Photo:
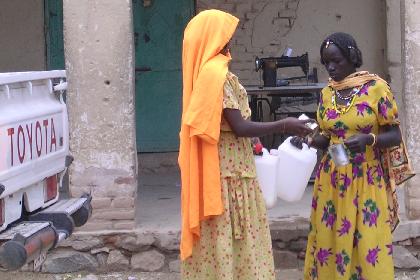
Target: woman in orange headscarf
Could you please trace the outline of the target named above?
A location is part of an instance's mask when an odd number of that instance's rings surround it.
[[[291,118],[269,123],[258,123],[249,121],[251,113],[245,89],[239,83],[237,77],[228,71],[230,57],[228,44],[238,24],[238,18],[224,12],[216,10],[208,10],[200,13],[191,20],[185,30],[183,44],[183,110],[180,137],[179,165],[181,170],[182,190],[182,230],[181,245],[182,275],[183,279],[211,280],[236,279],[275,279],[270,235],[264,201],[256,177],[256,173],[250,137],[256,137],[272,133],[286,133],[304,135],[312,131],[304,124],[307,122]]]

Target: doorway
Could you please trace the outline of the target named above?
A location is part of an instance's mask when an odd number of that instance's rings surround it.
[[[184,28],[194,13],[194,0],[165,1],[143,0],[133,0],[133,15],[135,46],[135,79],[136,101],[136,127],[137,151],[143,153],[166,152],[173,152],[178,150],[179,142],[179,133],[181,114],[182,86],[182,41]]]

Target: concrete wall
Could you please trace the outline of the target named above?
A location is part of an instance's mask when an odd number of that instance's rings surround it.
[[[387,75],[384,76],[390,83],[393,92],[399,106],[400,119],[402,123],[402,127],[405,128],[405,112],[403,104],[402,92],[403,88],[402,71],[402,38],[401,34],[402,30],[401,21],[402,14],[401,13],[401,4],[399,0],[386,0],[386,35],[387,39],[386,46],[386,65]]]
[[[404,49],[403,54],[404,70],[403,74],[404,80],[403,88],[404,90],[403,101],[406,113],[406,132],[408,149],[412,162],[414,168],[417,174],[420,174],[420,152],[419,148],[420,138],[420,123],[417,118],[420,111],[420,18],[417,13],[420,9],[420,0],[402,0],[403,22],[404,26],[403,31],[403,43]],[[420,175],[417,175],[407,183],[407,197],[406,202],[408,217],[415,219],[420,219]]]
[[[64,0],[64,31],[66,66],[68,76],[69,88],[67,97],[69,108],[71,139],[70,144],[71,152],[75,159],[71,169],[70,180],[70,191],[77,196],[84,192],[93,194],[93,216],[89,223],[81,230],[125,230],[134,228],[135,202],[137,183],[137,170],[135,140],[135,119],[133,66],[134,61],[131,0]]]
[[[44,0],[2,0],[0,10],[0,36],[1,40],[0,49],[0,72],[24,71],[33,70],[46,70],[44,23]]]
[[[385,63],[386,59],[385,51],[386,41],[386,6],[384,0],[373,0],[369,1],[361,0],[348,1],[310,0],[265,0],[261,1],[251,0],[228,0],[224,1],[210,0],[197,0],[198,10],[217,8],[231,13],[240,18],[240,25],[234,37],[232,51],[233,60],[231,69],[237,74],[244,84],[259,84],[259,76],[254,70],[254,56],[264,57],[271,56],[280,56],[286,47],[290,47],[294,50],[293,55],[299,55],[307,51],[310,59],[310,67],[317,67],[320,71],[320,80],[325,81],[327,77],[326,72],[319,61],[319,47],[322,41],[328,34],[339,31],[343,31],[352,34],[358,43],[364,55],[364,64],[363,69],[385,76],[387,71]],[[281,69],[279,73],[288,73],[287,70]]]

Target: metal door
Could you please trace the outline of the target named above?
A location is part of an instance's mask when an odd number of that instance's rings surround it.
[[[63,4],[62,0],[44,0],[45,29],[46,47],[47,70],[53,70],[60,69],[60,70],[65,68],[64,50],[63,31]]]
[[[136,126],[137,146],[138,152],[160,152],[177,151],[179,143],[179,132],[181,113],[182,87],[182,74],[181,70],[182,58],[182,43],[183,31],[194,11],[194,0],[179,0],[175,1],[167,0],[133,0],[135,47],[135,63],[136,71],[135,75],[136,101]]]

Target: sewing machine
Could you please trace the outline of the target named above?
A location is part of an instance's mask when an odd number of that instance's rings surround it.
[[[288,80],[307,78],[305,79],[309,80],[309,68],[308,53],[305,53],[304,55],[292,57],[288,56],[274,57],[260,58],[256,57],[255,62],[255,70],[258,72],[261,68],[263,72],[263,77],[264,87],[274,87],[284,85],[288,85]],[[288,78],[284,80],[277,80],[277,68],[285,68],[287,67],[300,67],[305,75],[296,77]],[[316,71],[311,75],[316,75]],[[313,77],[315,81],[318,77]]]

